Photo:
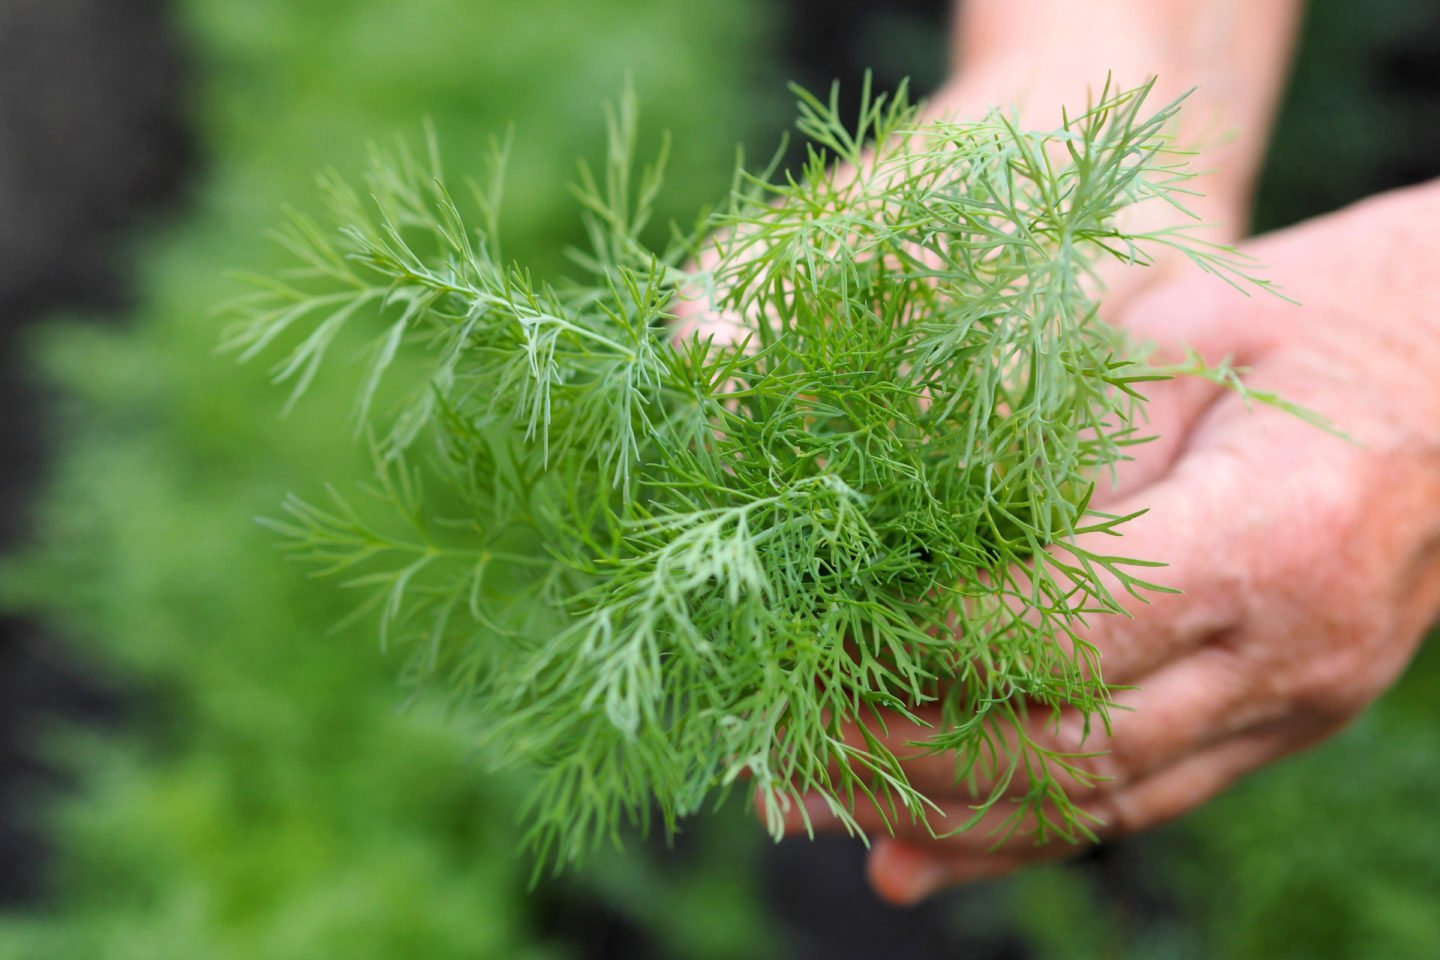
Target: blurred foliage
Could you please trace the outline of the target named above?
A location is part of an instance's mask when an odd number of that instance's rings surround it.
[[[556,899],[596,896],[664,956],[721,957],[750,953],[761,921],[741,882],[754,846],[728,840],[724,852],[659,873],[640,855],[537,895],[526,894],[527,865],[515,856],[512,788],[484,777],[462,730],[423,698],[403,708],[396,661],[376,650],[370,631],[326,634],[349,599],[312,587],[251,518],[274,510],[285,492],[365,475],[362,445],[335,424],[349,422],[354,380],[337,375],[281,423],[282,392],[268,385],[264,370],[216,354],[215,303],[239,289],[221,278],[228,268],[270,266],[279,256],[263,239],[287,201],[303,204],[322,165],[358,169],[368,138],[419,134],[422,113],[433,119],[453,168],[476,169],[490,137],[516,126],[506,217],[511,255],[554,264],[576,228],[575,203],[563,190],[578,157],[603,149],[602,101],[631,81],[648,109],[646,143],[667,127],[675,134],[669,212],[687,215],[726,190],[736,140],[784,107],[782,85],[750,65],[766,26],[751,2],[681,6],[665,0],[416,0],[192,0],[177,7],[200,67],[190,109],[206,158],[206,173],[185,221],[152,240],[134,282],[140,306],[125,329],[55,322],[39,335],[36,352],[60,394],[54,425],[64,437],[30,554],[9,563],[3,587],[11,603],[37,612],[118,679],[126,706],[124,733],[53,730],[53,751],[78,778],[77,795],[51,805],[60,848],[49,911],[0,920],[0,956],[265,958],[554,957],[573,955],[588,931],[545,928]]]
[[[1440,175],[1440,7],[1429,0],[1377,0],[1361,5],[1335,0],[1310,0],[1296,54],[1288,92],[1274,131],[1252,219],[1257,231],[1267,231],[1331,210],[1376,192]]]
[[[190,103],[208,169],[184,222],[152,240],[134,283],[141,305],[126,330],[55,322],[36,341],[37,353],[57,391],[54,431],[63,440],[31,552],[6,562],[0,584],[6,605],[35,611],[117,678],[127,707],[122,733],[53,729],[50,749],[77,777],[75,792],[36,800],[52,819],[59,848],[48,907],[0,918],[0,958],[307,958],[647,956],[721,958],[782,953],[754,889],[755,830],[716,820],[663,865],[635,851],[530,894],[512,847],[513,789],[481,775],[462,729],[424,698],[404,709],[392,659],[373,647],[368,633],[326,634],[345,598],[312,587],[250,520],[318,478],[363,476],[362,450],[344,430],[354,376],[324,377],[286,423],[262,371],[213,354],[225,268],[272,268],[280,259],[261,239],[286,202],[304,203],[312,172],[329,164],[354,172],[368,138],[416,134],[422,113],[434,118],[452,172],[475,170],[489,135],[517,126],[507,213],[511,255],[553,265],[573,228],[570,198],[554,188],[603,139],[599,102],[633,75],[652,138],[662,125],[677,134],[670,215],[687,217],[724,187],[736,138],[766,147],[790,113],[768,41],[774,5],[756,0],[704,4],[651,0],[187,0],[177,5],[201,72]],[[889,924],[927,923],[1057,958],[1424,958],[1440,956],[1440,717],[1440,651],[1431,644],[1396,689],[1336,740],[1255,776],[1187,820],[1084,861],[945,896],[919,913],[881,913]],[[1434,29],[1433,5],[1394,0],[1363,6],[1316,0],[1256,220],[1267,227],[1317,213],[1414,172],[1426,126],[1376,52]]]

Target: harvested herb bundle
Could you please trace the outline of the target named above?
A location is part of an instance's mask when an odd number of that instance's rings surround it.
[[[975,814],[1016,799],[1006,826],[1074,839],[1089,829],[1059,780],[1085,782],[1072,760],[1024,735],[1028,714],[1067,708],[1103,725],[1111,700],[1083,623],[1124,611],[1113,592],[1162,590],[1138,574],[1162,559],[1100,555],[1075,541],[1084,532],[1120,533],[1126,520],[1091,507],[1094,486],[1144,435],[1139,383],[1185,373],[1234,380],[1225,368],[1152,366],[1123,330],[1097,320],[1095,262],[1109,257],[1142,267],[1163,246],[1236,283],[1247,283],[1230,253],[1172,230],[1125,234],[1114,216],[1133,203],[1177,202],[1189,174],[1163,132],[1178,105],[1145,114],[1144,89],[1112,94],[1051,132],[1023,132],[1000,111],[974,122],[926,122],[904,97],[865,97],[858,126],[843,123],[834,104],[800,92],[800,129],[812,146],[800,174],[738,173],[729,200],[659,252],[641,242],[664,165],[637,167],[633,103],[613,115],[608,163],[598,177],[583,168],[577,189],[589,238],[577,278],[545,282],[501,258],[497,229],[503,150],[467,221],[443,184],[434,158],[377,154],[364,196],[333,175],[323,180],[338,232],[297,215],[280,237],[300,264],[244,301],[228,342],[248,358],[291,336],[275,376],[302,393],[344,325],[363,315],[387,318],[361,389],[360,420],[376,439],[377,482],[359,506],[332,488],[325,506],[291,498],[278,528],[296,552],[368,593],[385,638],[405,636],[419,672],[453,682],[501,757],[537,768],[529,837],[544,860],[572,861],[597,839],[658,815],[667,830],[743,777],[766,797],[777,834],[780,810],[813,791],[846,823],[856,802],[922,820],[929,809],[896,756],[865,727],[937,703],[944,719],[915,750],[953,754],[957,782],[975,784]],[[671,332],[681,300],[739,324],[735,343]],[[416,378],[408,400],[383,418],[372,403],[383,376],[403,369]]]

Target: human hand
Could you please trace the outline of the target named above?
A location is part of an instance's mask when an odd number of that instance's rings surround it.
[[[1248,249],[1301,308],[1267,296],[1247,301],[1209,277],[1188,278],[1145,292],[1119,318],[1139,337],[1172,352],[1193,347],[1212,362],[1232,358],[1254,390],[1271,390],[1329,417],[1356,442],[1347,442],[1276,409],[1248,409],[1237,396],[1195,379],[1158,384],[1147,407],[1158,439],[1126,466],[1107,512],[1150,511],[1123,527],[1127,554],[1169,561],[1159,580],[1184,592],[1132,605],[1133,619],[1098,617],[1085,637],[1099,648],[1106,681],[1123,684],[1110,732],[1084,738],[1079,716],[1035,724],[1034,736],[1055,749],[1091,754],[1074,762],[1099,785],[1070,784],[1073,800],[1097,819],[1096,833],[1105,838],[1151,828],[1201,804],[1243,774],[1335,732],[1389,685],[1405,667],[1440,604],[1440,274],[1440,243],[1430,226],[1440,214],[1440,183],[1396,192],[1255,242]],[[992,829],[1007,814],[1003,802],[975,829],[939,840],[924,825],[902,822],[870,852],[869,875],[877,892],[894,902],[914,902],[941,888],[1075,853],[1069,844],[1035,845],[1021,833],[997,845]],[[912,782],[939,803],[952,825],[967,821],[975,795],[954,785],[953,760],[930,755],[906,763]],[[881,734],[899,755],[928,731],[895,718]],[[821,803],[805,805],[815,828],[835,827]],[[861,826],[883,836],[885,828],[877,811],[860,809]],[[787,828],[805,830],[799,809],[788,813]]]
[[[1190,169],[1199,172],[1186,206],[1209,228],[1207,239],[1231,243],[1246,233],[1253,193],[1300,17],[1301,0],[1272,0],[1263,4],[1226,0],[1198,4],[1177,0],[1093,0],[1084,4],[1058,4],[1045,0],[965,0],[957,5],[951,53],[958,68],[926,104],[930,115],[974,118],[997,106],[1018,110],[1022,129],[1058,128],[1062,105],[1077,112],[1108,75],[1114,89],[1129,89],[1151,80],[1152,110],[1189,93],[1171,136],[1195,154]],[[1175,267],[1183,267],[1184,256],[1162,254],[1155,270],[1104,269],[1108,306],[1115,307]],[[1122,226],[1135,231],[1191,225],[1188,216],[1162,204],[1144,204],[1122,214]]]
[[[1197,5],[1176,0],[1098,0],[1082,5],[1057,5],[1045,0],[968,0],[957,5],[951,56],[960,68],[922,103],[922,118],[960,120],[978,118],[997,108],[1016,112],[1022,129],[1056,129],[1062,124],[1062,107],[1076,114],[1095,98],[1108,77],[1112,92],[1152,84],[1147,100],[1153,111],[1189,92],[1178,126],[1167,133],[1195,155],[1188,167],[1195,178],[1185,212],[1165,204],[1140,204],[1120,214],[1125,231],[1137,232],[1204,225],[1206,241],[1229,244],[1245,233],[1254,188],[1299,16],[1300,0],[1274,0],[1259,7],[1236,0]],[[1148,286],[1189,263],[1180,251],[1157,250],[1154,270],[1133,270],[1117,260],[1096,265],[1108,292],[1102,309],[1111,313]],[[696,335],[730,343],[741,331],[741,321],[707,305],[694,290],[677,305],[676,337]],[[713,248],[701,252],[697,265],[709,268],[718,258]]]

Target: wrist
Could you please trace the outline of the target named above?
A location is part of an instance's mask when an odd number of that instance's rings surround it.
[[[1061,105],[1076,111],[1111,78],[1111,90],[1131,89],[1154,77],[1153,108],[1193,91],[1172,134],[1181,145],[1199,152],[1191,166],[1212,172],[1195,186],[1207,196],[1196,209],[1204,221],[1223,224],[1232,238],[1242,231],[1283,79],[1299,14],[1299,0],[1276,0],[1258,5],[1232,0],[1201,4],[1176,0],[1087,0],[1085,4],[1039,0],[967,0],[961,5],[952,48],[956,66],[949,81],[931,98],[929,111],[936,115],[976,116],[995,106],[1018,109],[1022,127],[1045,128],[1059,125]]]

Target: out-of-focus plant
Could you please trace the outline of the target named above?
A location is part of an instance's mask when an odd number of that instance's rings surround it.
[[[925,822],[930,804],[880,737],[845,734],[934,703],[942,717],[916,748],[953,757],[956,781],[972,785],[975,824],[993,809],[1038,840],[1094,838],[1065,781],[1087,785],[1073,758],[1029,735],[1031,711],[1075,710],[1097,727],[1108,723],[1109,693],[1081,629],[1089,618],[1126,614],[1117,596],[1161,590],[1143,576],[1164,559],[1126,554],[1123,517],[1090,506],[1096,483],[1146,437],[1138,383],[1196,374],[1243,389],[1230,369],[1152,364],[1122,328],[1100,322],[1090,280],[1103,257],[1140,269],[1167,248],[1246,291],[1266,285],[1247,276],[1240,256],[1173,227],[1132,233],[1116,226],[1116,214],[1140,203],[1183,205],[1186,157],[1164,134],[1179,105],[1145,106],[1147,91],[1104,89],[1054,131],[1021,132],[1007,114],[929,121],[905,97],[863,96],[856,126],[828,102],[798,90],[809,161],[786,179],[741,169],[727,204],[662,249],[640,239],[661,190],[661,165],[638,162],[633,98],[614,113],[608,164],[576,186],[588,235],[575,279],[548,281],[502,254],[503,172],[481,180],[468,221],[434,158],[377,155],[363,190],[326,176],[333,225],[296,215],[279,239],[296,261],[236,303],[229,343],[247,359],[288,338],[274,377],[301,397],[343,330],[368,321],[376,331],[358,417],[377,436],[373,494],[363,503],[332,487],[324,503],[292,498],[276,527],[300,554],[368,596],[357,612],[378,611],[382,635],[406,634],[421,672],[453,680],[504,758],[534,761],[544,772],[530,803],[538,852],[563,863],[656,810],[667,831],[737,780],[762,793],[778,838],[782,812],[814,793],[854,832],[856,803]],[[675,337],[667,322],[686,296],[738,319],[737,341]],[[372,402],[387,374],[410,384],[393,413]],[[395,375],[398,357],[419,368]]]
[[[35,547],[5,562],[6,603],[39,615],[127,691],[121,731],[53,731],[53,752],[75,776],[74,796],[54,800],[54,903],[0,919],[0,955],[22,957],[546,957],[575,953],[571,930],[542,934],[533,924],[550,894],[524,895],[525,868],[511,856],[514,788],[480,773],[469,736],[423,699],[402,710],[390,667],[377,647],[326,638],[340,606],[299,588],[252,517],[270,509],[296,472],[359,477],[369,463],[347,432],[332,428],[351,403],[350,386],[316,380],[312,404],[280,425],[265,378],[215,354],[216,325],[207,313],[228,291],[225,270],[272,255],[262,235],[296,185],[321,163],[358,156],[375,130],[410,129],[417,109],[430,113],[457,157],[480,153],[490,131],[524,115],[530,135],[517,150],[509,213],[514,249],[540,258],[576,239],[565,203],[548,185],[604,145],[597,91],[615,90],[629,75],[663,122],[696,146],[675,157],[676,199],[688,207],[726,184],[734,141],[766,102],[748,95],[753,51],[765,41],[765,12],[747,1],[692,8],[660,0],[391,3],[387,0],[191,0],[177,6],[198,64],[193,110],[205,157],[204,178],[184,219],[149,242],[135,278],[138,306],[131,324],[117,328],[56,321],[40,333],[36,354],[56,388],[54,484],[40,503]],[[746,846],[733,842],[699,869],[653,877],[641,868],[626,891],[601,890],[622,924],[628,914],[665,955],[716,957],[750,954],[759,915],[742,875]],[[707,923],[687,921],[703,905]]]
[[[323,375],[284,427],[259,411],[276,409],[273,387],[213,352],[218,273],[238,263],[270,268],[261,236],[302,178],[326,163],[354,167],[364,141],[386,131],[413,131],[417,112],[434,116],[452,167],[466,169],[496,127],[520,119],[507,212],[509,253],[540,266],[570,238],[571,202],[552,187],[601,141],[596,91],[617,90],[627,58],[651,122],[698,146],[675,156],[669,217],[712,195],[727,171],[715,168],[770,81],[746,87],[765,28],[763,3],[676,4],[668,0],[420,0],[180,0],[202,77],[192,103],[209,170],[187,221],[152,243],[135,282],[141,303],[130,331],[57,323],[42,336],[38,354],[57,392],[55,488],[46,496],[37,532],[44,546],[4,565],[6,605],[38,612],[131,689],[126,733],[54,737],[77,791],[56,814],[54,901],[0,919],[0,957],[41,958],[523,957],[536,954],[521,869],[505,857],[492,832],[515,812],[500,785],[454,765],[468,743],[427,704],[399,713],[391,661],[323,633],[346,606],[299,583],[247,517],[268,512],[298,476],[363,477],[369,461],[334,423],[350,409],[354,390]],[[1023,940],[1037,958],[1433,958],[1440,950],[1433,903],[1440,894],[1434,803],[1440,735],[1435,719],[1440,661],[1430,649],[1372,713],[1329,744],[1253,779],[1183,823],[1125,846],[1120,869],[1047,868],[992,887],[977,898],[960,890],[924,911],[890,915],[894,923],[994,934],[1012,957]],[[1350,199],[1401,128],[1356,82],[1364,47],[1419,32],[1421,4],[1387,0],[1364,7],[1314,3],[1293,118],[1281,125],[1283,160],[1266,181],[1276,198],[1302,178],[1312,193],[1279,205],[1309,214]],[[657,877],[634,858],[604,861],[567,882],[654,931],[666,956],[752,957],[774,942],[757,934],[756,904],[735,876],[747,853],[738,829],[694,849],[696,873]],[[826,911],[861,916],[859,904]]]

